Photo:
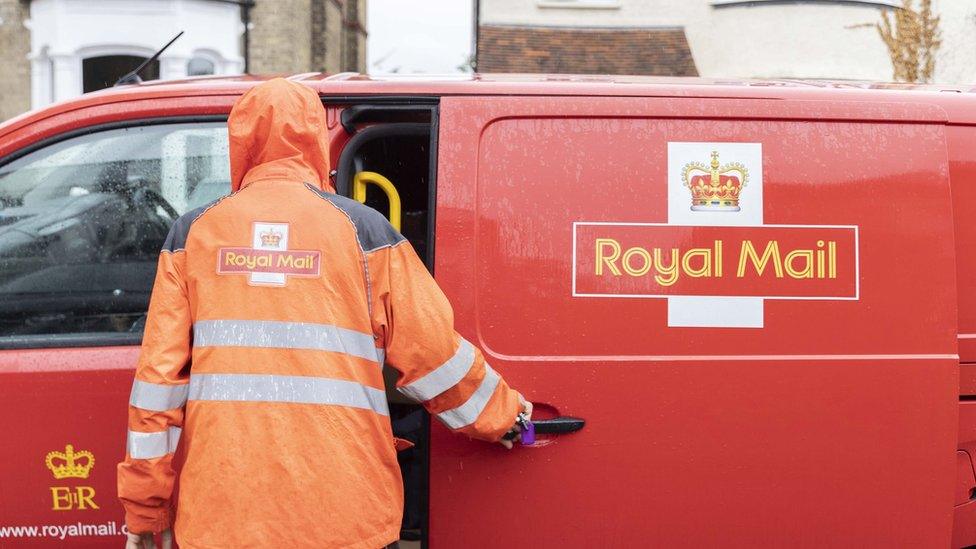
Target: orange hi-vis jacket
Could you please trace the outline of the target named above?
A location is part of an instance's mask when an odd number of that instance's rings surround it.
[[[277,78],[254,88],[239,99],[229,117],[232,195],[183,215],[172,228],[159,259],[142,348],[129,403],[126,459],[118,466],[118,488],[130,532],[158,532],[172,526],[173,454],[179,440],[185,451],[174,530],[180,547],[381,547],[399,539],[403,497],[381,368],[385,362],[401,372],[397,390],[419,401],[450,429],[493,442],[514,426],[520,398],[485,362],[481,352],[454,332],[452,308],[408,242],[378,212],[331,192],[326,119],[322,102],[310,88]]]

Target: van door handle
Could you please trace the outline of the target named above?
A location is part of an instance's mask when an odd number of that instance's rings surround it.
[[[532,420],[532,424],[534,425],[536,434],[561,434],[575,432],[581,430],[585,425],[585,419],[567,416],[561,416],[556,418],[536,420]]]

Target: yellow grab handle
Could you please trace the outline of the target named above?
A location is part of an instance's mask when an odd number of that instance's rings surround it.
[[[388,198],[390,211],[389,216],[390,223],[398,232],[401,231],[401,203],[399,195],[393,183],[385,177],[375,172],[362,171],[356,174],[353,179],[352,192],[352,198],[361,203],[365,204],[366,200],[366,184],[371,183],[377,185],[382,189]]]

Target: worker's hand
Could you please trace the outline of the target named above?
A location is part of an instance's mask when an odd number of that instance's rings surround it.
[[[154,534],[150,533],[140,534],[127,533],[127,541],[124,549],[156,549],[156,545],[154,539]],[[161,549],[172,549],[172,529],[166,529],[161,534]]]
[[[515,442],[521,441],[521,427],[516,423],[513,427],[514,431],[519,432],[516,436],[510,440],[500,439],[499,443],[507,449],[512,449]],[[527,420],[531,420],[531,416],[533,411],[533,406],[531,402],[527,401],[519,393],[519,400],[522,405],[522,412]]]

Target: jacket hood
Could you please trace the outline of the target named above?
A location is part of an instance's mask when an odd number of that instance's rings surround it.
[[[330,165],[329,152],[329,140],[325,110],[318,96],[310,87],[280,78],[276,78],[253,87],[235,102],[228,120],[231,185],[233,193],[254,181],[270,179],[306,182],[328,191],[333,190],[329,180]]]

